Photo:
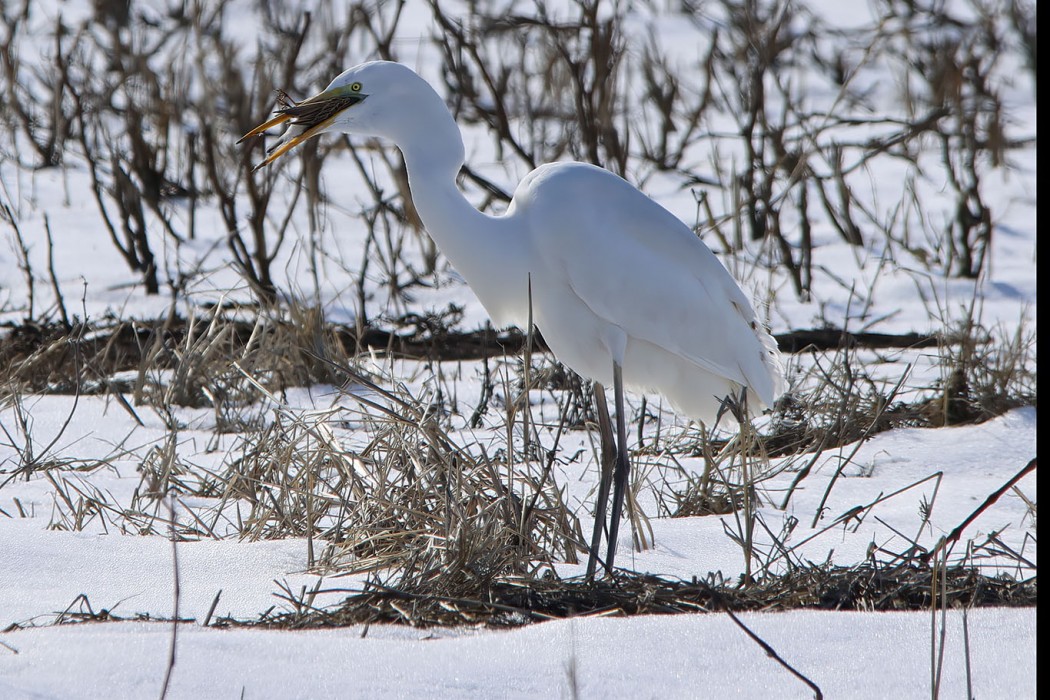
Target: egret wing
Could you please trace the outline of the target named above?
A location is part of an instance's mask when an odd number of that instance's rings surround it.
[[[542,216],[544,232],[533,237],[538,253],[557,274],[564,275],[576,296],[602,319],[621,328],[628,338],[649,342],[712,373],[751,388],[768,405],[779,389],[779,366],[772,341],[757,320],[749,300],[714,254],[676,217],[622,179],[598,168],[564,168],[557,176],[544,183]]]

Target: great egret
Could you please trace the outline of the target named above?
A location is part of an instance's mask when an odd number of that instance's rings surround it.
[[[472,288],[497,326],[528,324],[530,292],[534,321],[556,357],[575,372],[614,388],[617,430],[613,501],[605,566],[611,573],[615,558],[618,527],[629,471],[623,395],[624,386],[662,393],[682,414],[712,424],[725,397],[746,391],[749,406],[771,406],[784,385],[781,358],[774,339],[758,320],[749,300],[708,247],[680,220],[620,177],[590,164],[564,162],[542,165],[522,179],[505,214],[493,217],[478,211],[465,198],[455,182],[466,157],[461,133],[441,96],[415,72],[399,63],[376,61],[345,70],[320,94],[278,110],[276,116],[247,133],[241,141],[287,121],[292,126],[256,169],[273,162],[296,145],[327,130],[387,138],[399,147],[406,163],[412,199],[425,228]],[[609,490],[609,470],[603,468],[588,570],[593,575]]]

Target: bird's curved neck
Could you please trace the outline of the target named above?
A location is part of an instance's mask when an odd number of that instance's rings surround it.
[[[521,249],[527,238],[516,234],[515,223],[508,217],[487,215],[477,210],[465,197],[457,185],[456,177],[464,162],[464,149],[461,133],[451,115],[444,109],[448,121],[432,120],[425,134],[400,140],[399,145],[405,159],[412,199],[424,227],[454,267],[474,290],[498,326],[519,322],[518,314],[501,301],[519,295],[521,299],[526,299],[528,271],[524,269],[526,257]]]
[[[456,178],[464,162],[462,140],[457,127],[452,122],[452,131],[444,130],[436,137],[441,140],[422,144],[415,142],[401,143],[400,147],[405,160],[413,203],[425,228],[450,258],[458,257],[452,252],[463,237],[477,244],[475,239],[483,237],[491,218],[476,209],[465,197],[458,187]]]

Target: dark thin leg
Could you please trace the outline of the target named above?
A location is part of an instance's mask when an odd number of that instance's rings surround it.
[[[601,467],[599,486],[594,515],[595,519],[586,574],[587,580],[591,580],[595,573],[601,541],[602,531],[605,526],[606,511],[612,480],[615,451],[611,420],[606,400],[604,387],[596,381],[593,386],[599,427],[601,451]]]
[[[630,467],[627,450],[627,444],[626,425],[621,368],[618,364],[614,364],[614,390],[616,410],[617,430],[617,447],[612,510],[609,529],[608,552],[606,563],[606,568],[609,572],[613,570],[619,523],[629,476]]]

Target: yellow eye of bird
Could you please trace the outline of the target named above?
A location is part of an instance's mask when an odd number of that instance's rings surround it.
[[[355,92],[359,92],[362,88],[362,84],[359,82],[353,82],[350,87],[351,91]]]

